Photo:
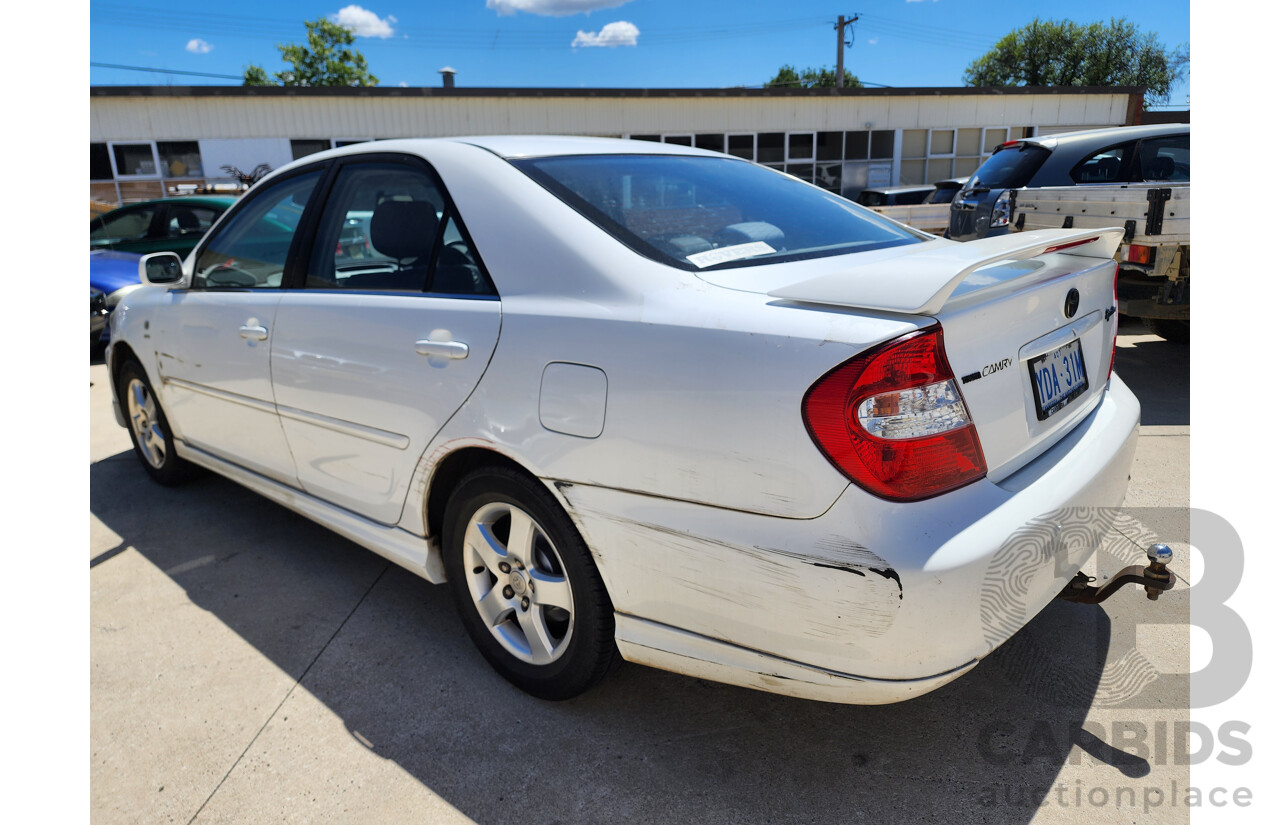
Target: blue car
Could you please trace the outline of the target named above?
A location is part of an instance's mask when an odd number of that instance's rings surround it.
[[[140,285],[138,266],[141,255],[107,250],[90,251],[91,321],[91,345],[104,345],[109,338],[109,313],[127,293]]]

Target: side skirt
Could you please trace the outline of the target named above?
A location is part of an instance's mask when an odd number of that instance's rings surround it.
[[[443,583],[446,579],[440,550],[436,542],[395,527],[376,523],[290,487],[240,467],[181,441],[176,441],[177,451],[182,458],[225,477],[343,536],[433,583]]]

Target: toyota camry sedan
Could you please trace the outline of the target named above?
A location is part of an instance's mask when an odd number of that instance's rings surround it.
[[[186,259],[160,252],[139,261],[143,283],[114,310],[109,357],[118,421],[129,430],[141,468],[160,484],[176,484],[197,467],[221,474],[452,591],[468,633],[495,671],[532,695],[557,700],[584,692],[622,659],[725,683],[820,700],[873,704],[919,696],[966,673],[1063,590],[1098,547],[1099,535],[1062,517],[1121,504],[1136,445],[1139,403],[1113,371],[1117,230],[1030,232],[962,244],[917,232],[795,178],[736,158],[681,146],[599,139],[512,136],[378,141],[309,156],[269,175],[222,216]]]

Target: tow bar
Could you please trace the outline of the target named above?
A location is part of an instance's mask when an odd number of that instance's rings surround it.
[[[1131,583],[1143,585],[1149,600],[1157,600],[1162,593],[1173,588],[1175,579],[1166,566],[1172,561],[1173,550],[1166,544],[1156,542],[1147,549],[1149,564],[1145,567],[1134,565],[1124,568],[1101,587],[1090,586],[1091,578],[1078,571],[1074,578],[1059,594],[1057,598],[1081,604],[1097,604],[1107,599],[1123,586]]]

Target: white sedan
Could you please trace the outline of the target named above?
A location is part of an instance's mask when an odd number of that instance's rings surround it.
[[[196,466],[215,471],[342,534],[432,582],[449,582],[470,635],[496,671],[531,694],[556,700],[582,693],[622,659],[756,689],[837,702],[886,703],[924,694],[967,672],[1060,592],[1097,548],[1108,510],[1122,503],[1136,444],[1139,403],[1112,370],[1115,334],[1115,230],[1033,232],[963,244],[922,234],[796,179],[736,158],[684,147],[617,140],[511,137],[378,141],[309,156],[269,175],[222,217],[185,261],[161,252],[139,263],[145,283],[115,311],[109,355],[118,421],[130,431],[141,466],[159,483],[177,483]]]

